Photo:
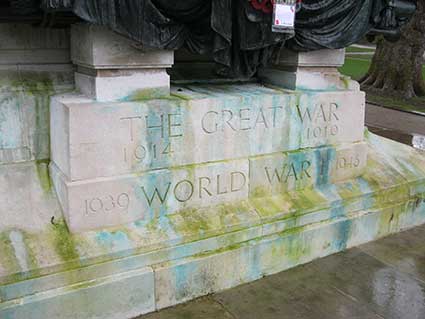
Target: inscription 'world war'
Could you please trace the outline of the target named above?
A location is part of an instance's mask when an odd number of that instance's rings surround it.
[[[169,182],[164,185],[155,185],[141,186],[144,198],[151,208],[156,200],[158,204],[164,204],[170,195],[179,202],[183,203],[189,201],[195,197],[200,200],[204,199],[208,200],[209,198],[242,191],[247,185],[248,180],[246,174],[242,172],[236,171],[230,173],[229,177],[221,174],[214,176],[204,176],[194,179],[186,179],[180,180],[174,183]]]

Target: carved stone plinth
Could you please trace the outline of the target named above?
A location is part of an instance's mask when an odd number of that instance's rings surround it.
[[[292,90],[341,90],[358,91],[360,87],[358,83],[343,75],[338,72],[338,68],[344,64],[345,50],[324,50],[309,52],[295,52],[288,50],[282,50],[276,62],[271,66],[267,68],[259,70],[259,76],[264,82],[283,87]]]
[[[49,106],[39,104],[55,91],[56,82],[51,82],[41,100],[37,93],[43,81],[25,82],[12,94],[24,96],[17,99],[2,95],[4,102],[0,106],[0,146],[20,145],[12,125],[21,116],[22,102],[28,98],[28,91],[35,92],[33,106],[40,116],[50,109],[51,162],[49,172],[46,162],[0,165],[0,318],[28,319],[131,318],[251,281],[425,222],[425,157],[414,149],[364,132],[365,96],[353,82],[341,80],[335,68],[342,64],[341,51],[281,55],[280,66],[263,71],[265,84],[195,84],[186,82],[170,88],[165,68],[172,64],[172,52],[141,52],[132,43],[102,28],[79,25],[73,28],[73,60],[76,65],[77,92],[55,94]],[[44,117],[32,116],[37,134],[46,135]],[[12,76],[2,78],[11,86],[15,83]],[[31,66],[37,77],[41,73]],[[35,137],[33,145],[40,147]]]
[[[52,175],[70,230],[76,232],[123,224],[134,220],[152,221],[158,218],[157,212],[171,214],[188,209],[197,209],[213,205],[234,203],[246,200],[260,192],[267,193],[292,190],[352,178],[361,174],[367,159],[367,149],[363,143],[364,97],[363,92],[317,92],[313,94],[300,94],[249,84],[245,85],[193,85],[172,87],[172,99],[127,102],[99,103],[74,94],[55,97],[51,105],[52,141]]]
[[[108,101],[144,99],[165,96],[169,96],[170,80],[166,70],[173,65],[173,51],[148,51],[144,50],[131,41],[103,27],[84,24],[72,25],[71,36],[71,55],[73,63],[78,67],[75,76],[77,90],[89,97],[101,101]]]

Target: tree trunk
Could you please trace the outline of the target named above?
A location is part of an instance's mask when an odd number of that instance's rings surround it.
[[[412,19],[403,29],[401,39],[394,43],[379,38],[375,54],[368,72],[360,81],[363,88],[371,92],[405,98],[409,98],[425,95],[425,85],[422,73],[422,67],[425,50],[425,14],[424,10],[425,4],[425,0],[417,0],[418,9]]]

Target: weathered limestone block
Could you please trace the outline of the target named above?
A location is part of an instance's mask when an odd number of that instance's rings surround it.
[[[345,48],[338,50],[322,50],[310,52],[295,52],[288,50],[282,50],[279,57],[273,66],[259,70],[259,76],[264,82],[279,86],[293,90],[338,90],[359,91],[361,86],[355,81],[353,81],[348,77],[342,75],[338,72],[338,68],[344,64],[345,54]]]
[[[81,93],[89,97],[93,97],[99,101],[134,100],[148,97],[155,98],[169,95],[169,77],[165,70],[155,69],[146,69],[144,70],[120,70],[117,72],[109,72],[97,71],[95,76],[77,72],[75,74],[75,80],[77,88]]]
[[[20,307],[16,307],[16,305],[13,301],[0,304],[0,314],[2,318],[55,318],[66,319],[83,318],[92,319],[99,318],[100,313],[102,318],[131,319],[143,314],[155,311],[154,286],[154,274],[151,268],[143,268],[138,270],[115,274],[108,277],[101,277],[94,280],[80,282],[73,286],[66,286],[37,294],[26,296],[20,300]]]
[[[267,196],[267,195],[302,189],[308,187],[339,182],[360,176],[366,167],[367,162],[368,148],[366,143],[361,142],[352,144],[336,147],[325,147],[300,151],[261,156],[250,159],[250,193],[257,196],[260,195]]]
[[[249,188],[249,164],[248,159],[224,163],[208,164],[172,170],[167,169],[154,171],[139,175],[131,175],[74,182],[69,182],[66,178],[54,164],[51,168],[53,181],[66,218],[67,224],[71,231],[77,232],[111,226],[116,226],[138,220],[150,221],[175,212],[235,202],[239,202],[248,198]]]
[[[0,164],[36,160],[45,160],[49,158],[50,149],[49,142],[49,107],[51,95],[73,90],[73,69],[70,63],[69,44],[69,30],[56,30],[44,28],[38,28],[23,24],[0,24]]]
[[[174,60],[172,51],[144,51],[133,42],[128,39],[110,31],[106,27],[86,24],[76,24],[72,26],[71,37],[71,56],[74,63],[79,66],[96,69],[123,69],[156,68],[163,68],[172,67]]]
[[[112,176],[163,168],[227,160],[312,147],[357,142],[363,140],[364,112],[364,94],[360,92],[297,92],[271,89],[256,85],[190,86],[174,87],[172,98],[118,103],[96,103],[82,97],[73,95],[54,97],[51,109],[52,137],[52,159],[70,181]]]
[[[0,232],[5,229],[12,230],[19,229],[22,225],[26,225],[26,230],[31,233],[36,233],[44,229],[46,222],[49,222],[52,217],[59,219],[62,214],[60,206],[55,197],[51,195],[53,188],[50,180],[49,173],[48,163],[44,162],[30,163],[10,164],[2,164],[0,168]],[[17,247],[23,240],[24,236],[15,232],[14,239]],[[25,270],[30,266],[30,262],[26,261],[20,266]],[[0,249],[0,255],[5,252]],[[7,258],[2,255],[0,259]]]
[[[50,124],[50,96],[73,90],[72,66],[66,64],[60,65],[29,65],[12,67],[0,67],[0,163],[11,163],[34,160],[48,159],[50,155]]]
[[[345,60],[345,49],[333,50],[330,49],[326,50],[321,50],[305,52],[296,52],[284,49],[280,51],[278,60],[277,65],[283,65],[305,67],[339,67],[343,65]]]
[[[254,261],[255,257],[254,252],[249,245],[243,246],[237,248],[239,249],[225,251],[221,253],[219,258],[215,255],[208,256],[175,262],[171,261],[154,268],[155,273],[156,289],[155,293],[156,305],[158,310],[203,296],[211,293],[220,291],[259,279],[262,274],[255,269]]]
[[[335,253],[360,245],[388,234],[400,231],[407,225],[419,225],[425,222],[424,205],[416,209],[412,201],[405,205],[395,205],[370,211],[358,211],[338,219],[331,219],[321,223],[313,224],[264,237],[223,249],[159,265],[154,267],[156,284],[155,292],[157,309],[161,309],[172,306],[203,296],[256,280]],[[389,222],[392,216],[399,218],[397,223]],[[418,218],[413,217],[416,213]]]
[[[209,164],[200,164],[182,168],[154,170],[144,173],[70,182],[53,163],[51,168],[53,181],[69,227],[71,231],[78,232],[123,224],[138,220],[142,222],[151,222],[164,216],[179,212],[192,210],[192,214],[198,214],[197,209],[226,204],[237,205],[253,196],[268,196],[336,182],[358,177],[365,170],[367,159],[367,145],[362,142],[337,147],[328,147],[256,157],[251,159],[220,162]]]
[[[60,308],[64,318],[90,314],[89,318],[112,318],[134,317],[147,311],[154,311],[151,302],[155,294],[154,305],[157,309],[186,301],[192,298],[238,285],[345,249],[425,222],[425,159],[422,153],[409,147],[366,133],[366,141],[369,149],[368,164],[361,176],[333,184],[325,184],[264,196],[260,193],[242,202],[182,211],[153,220],[141,220],[116,227],[71,234],[61,218],[57,200],[51,190],[42,191],[35,163],[2,165],[0,186],[7,202],[7,211],[0,210],[0,318],[28,319],[44,319],[47,313],[52,318]],[[17,193],[15,183],[34,188],[32,192]],[[36,212],[25,209],[38,204],[40,208]],[[117,292],[124,297],[116,299]]]
[[[83,24],[72,25],[71,38],[71,55],[73,63],[77,65],[77,71],[75,75],[76,87],[80,92],[99,101],[133,100],[143,97],[157,97],[169,95],[170,85],[170,78],[165,69],[173,65],[173,51],[144,51],[130,40],[110,31],[106,27]]]
[[[54,29],[37,27],[27,24],[0,24],[0,65],[8,65],[49,64],[70,64],[70,37],[68,29]]]

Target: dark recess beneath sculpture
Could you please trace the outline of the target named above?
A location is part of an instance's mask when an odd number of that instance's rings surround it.
[[[63,12],[71,12],[83,20],[93,24],[108,26],[111,30],[134,40],[147,49],[163,49],[174,50],[184,47],[195,53],[203,54],[211,53],[219,67],[217,72],[224,76],[245,78],[253,76],[258,68],[267,64],[275,51],[283,46],[296,51],[343,48],[362,39],[367,33],[377,34],[382,33],[389,38],[396,38],[400,28],[415,11],[415,1],[387,0],[304,0],[296,17],[295,34],[279,33],[272,32],[271,13],[266,10],[258,10],[258,6],[253,6],[252,0],[187,0],[183,1],[167,0],[40,0],[11,0],[12,13],[25,15],[39,13],[57,20]],[[271,0],[255,0],[264,3]]]

